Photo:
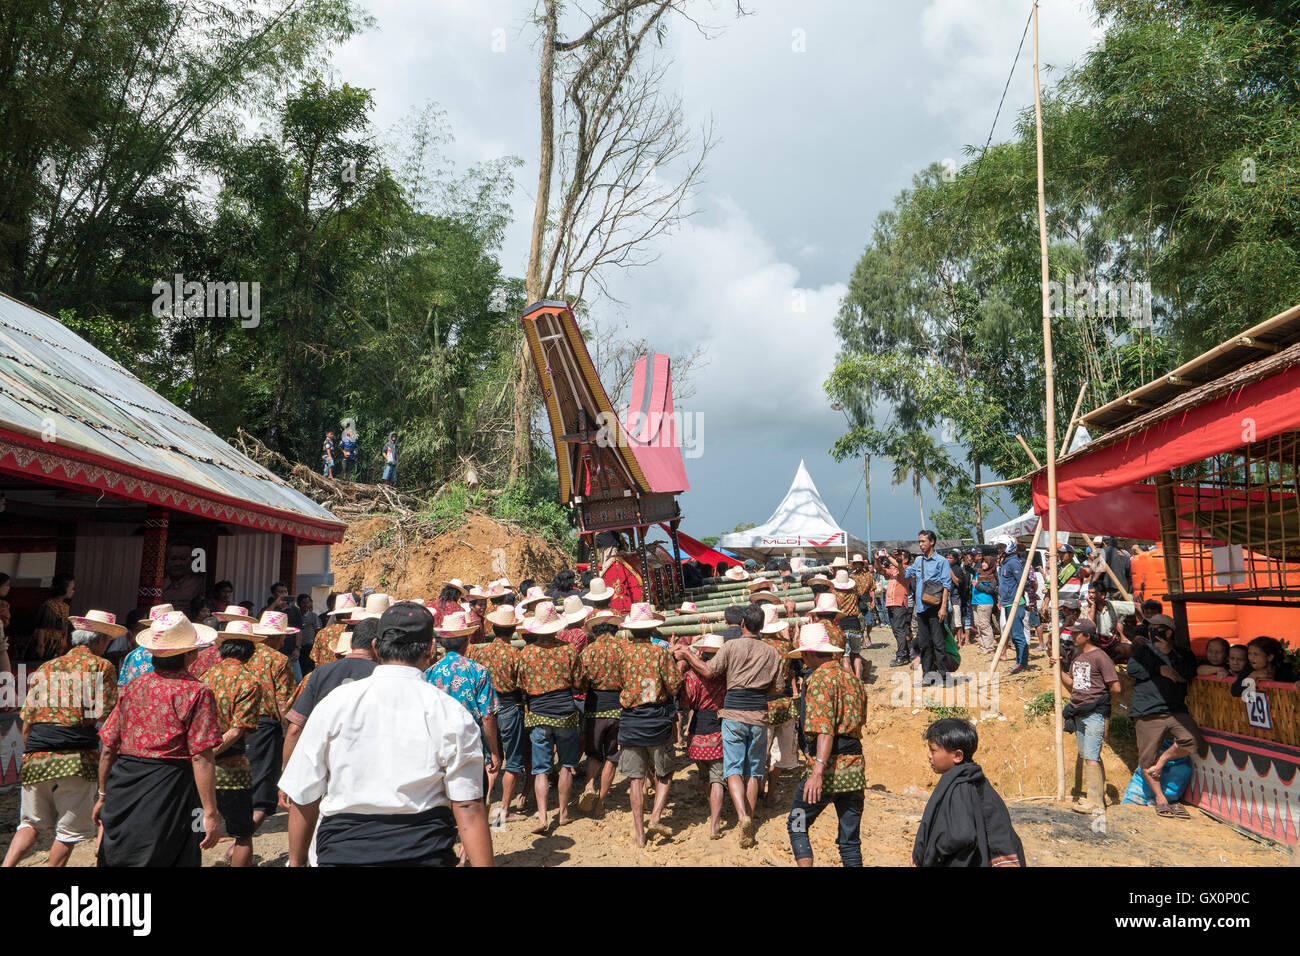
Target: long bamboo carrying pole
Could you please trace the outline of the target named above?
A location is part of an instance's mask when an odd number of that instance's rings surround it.
[[[1052,658],[1060,661],[1060,627],[1059,586],[1055,545],[1058,531],[1055,432],[1055,391],[1049,289],[1048,239],[1046,222],[1044,156],[1039,68],[1039,2],[1033,8],[1034,59],[1034,92],[1036,136],[1038,212],[1040,236],[1041,276],[1041,306],[1044,348],[1046,456],[1047,460],[1048,510],[1048,578],[1050,593],[1052,632]],[[1056,738],[1057,800],[1065,800],[1065,783],[1063,727],[1063,689],[1059,666],[1054,668],[1054,709]]]
[[[1016,609],[1027,585],[1027,581],[1031,572],[1033,556],[1043,528],[1043,522],[1041,518],[1037,522],[1026,557],[1016,592],[1011,606],[1011,610],[1002,626],[1000,639],[989,668],[990,676],[994,673],[1005,649],[1014,620]],[[999,597],[997,606],[1001,606]]]

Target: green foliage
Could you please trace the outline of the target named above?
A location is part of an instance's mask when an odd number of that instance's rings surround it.
[[[553,472],[528,484],[520,482],[509,485],[497,500],[493,512],[496,517],[565,545],[572,553],[577,545],[577,536],[572,529],[572,522],[568,510],[558,501],[558,481]]]
[[[1049,690],[1041,693],[1034,697],[1025,707],[1026,716],[1033,718],[1054,714],[1055,702],[1055,695],[1053,691]]]
[[[958,719],[970,721],[970,713],[968,709],[963,707],[951,707],[927,702],[926,709],[931,720],[950,719]]]

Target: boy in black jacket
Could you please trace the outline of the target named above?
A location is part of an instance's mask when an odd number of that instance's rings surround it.
[[[974,867],[1025,866],[1023,846],[1011,823],[1005,804],[988,782],[979,766],[971,762],[978,745],[977,729],[966,720],[946,718],[934,722],[925,732],[931,768],[942,775],[926,806],[915,840],[912,865],[922,867]]]

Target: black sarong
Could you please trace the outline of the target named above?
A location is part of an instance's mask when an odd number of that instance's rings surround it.
[[[586,710],[588,714],[612,711],[621,709],[620,699],[621,691],[617,689],[591,689],[588,693]]]
[[[653,703],[623,709],[620,718],[618,740],[620,747],[655,747],[666,744],[671,734],[674,712],[668,703]]]
[[[202,814],[190,760],[149,758],[119,754],[109,773],[107,793],[101,815],[104,829],[98,856],[99,867],[196,867],[201,866]]]
[[[317,865],[322,866],[410,866],[456,867],[458,859],[453,847],[458,831],[450,807],[443,806],[412,814],[381,814],[339,813],[321,817],[316,836]]]
[[[253,808],[274,815],[278,810],[278,782],[282,767],[283,729],[279,721],[265,717],[261,717],[255,730],[246,736],[246,754],[249,761],[253,780],[252,793]]]
[[[700,710],[696,709],[692,714],[688,729],[688,735],[692,737],[699,735],[706,735],[721,732],[721,720],[716,709],[708,709]]]

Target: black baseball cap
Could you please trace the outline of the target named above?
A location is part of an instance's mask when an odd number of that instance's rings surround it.
[[[400,632],[400,636],[387,638],[395,643],[431,644],[434,634],[434,620],[432,614],[422,605],[413,602],[405,601],[392,604],[379,619],[378,633],[382,637],[387,637],[391,631]]]
[[[1091,635],[1097,633],[1095,622],[1086,618],[1081,618],[1074,623],[1071,627],[1073,633],[1085,633]]]

